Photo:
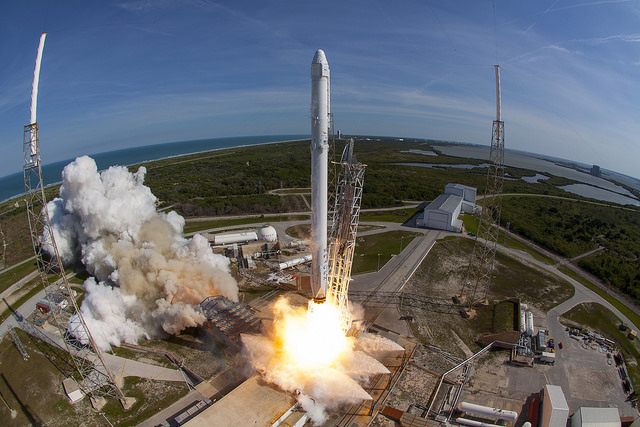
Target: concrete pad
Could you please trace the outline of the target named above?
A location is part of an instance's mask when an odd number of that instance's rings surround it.
[[[251,377],[231,392],[207,409],[184,425],[191,427],[233,425],[244,426],[269,426],[286,412],[296,401],[295,397],[263,382],[257,373]]]
[[[103,397],[100,397],[96,398],[91,398],[91,404],[94,409],[94,410],[99,411],[104,407],[107,402],[105,398]]]
[[[137,399],[133,397],[125,397],[125,401],[123,402],[121,402],[123,407],[125,411],[129,410],[136,403]]]

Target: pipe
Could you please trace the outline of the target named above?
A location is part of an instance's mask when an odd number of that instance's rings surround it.
[[[461,412],[476,414],[484,417],[495,418],[508,421],[515,421],[518,417],[518,413],[513,411],[500,409],[498,408],[493,408],[481,405],[465,402],[461,402],[458,408]]]

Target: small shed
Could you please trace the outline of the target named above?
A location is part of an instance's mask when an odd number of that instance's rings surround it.
[[[63,387],[66,394],[69,399],[70,399],[71,403],[75,403],[78,401],[83,399],[84,393],[80,389],[77,382],[73,378],[69,377],[63,380]]]

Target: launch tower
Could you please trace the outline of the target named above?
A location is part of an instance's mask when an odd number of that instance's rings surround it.
[[[341,160],[342,172],[339,177],[335,193],[336,197],[329,243],[328,272],[328,283],[327,302],[334,304],[339,308],[342,328],[345,333],[351,328],[351,319],[348,308],[348,286],[351,279],[351,272],[356,240],[356,236],[363,190],[364,176],[366,165],[358,162],[353,154],[353,138],[345,147]]]
[[[473,308],[476,304],[486,301],[487,292],[490,286],[494,267],[496,248],[498,240],[501,211],[504,176],[504,123],[501,118],[500,72],[499,66],[495,64],[496,88],[496,120],[493,121],[491,146],[483,206],[480,214],[478,228],[470,261],[460,294],[455,297],[459,303],[466,305],[462,315],[469,317],[475,314]]]
[[[40,67],[46,33],[42,33],[40,40],[36,62],[32,91],[30,124],[24,126],[23,141],[25,198],[31,237],[40,276],[47,298],[50,302],[51,311],[65,348],[70,356],[77,375],[76,380],[81,390],[92,398],[109,397],[117,398],[125,405],[125,398],[106,365],[82,316],[64,270],[56,243],[49,215],[46,206],[47,202],[43,185],[39,147],[38,126],[36,119],[37,95]],[[49,245],[53,250],[52,256],[44,248]],[[50,282],[48,275],[53,275],[57,280]],[[67,301],[66,306],[61,301]]]

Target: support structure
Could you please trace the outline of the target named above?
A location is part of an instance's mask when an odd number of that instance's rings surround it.
[[[490,286],[495,262],[495,256],[499,233],[504,177],[504,123],[501,119],[500,75],[499,66],[495,64],[496,86],[496,120],[493,120],[491,146],[485,193],[473,250],[468,268],[461,292],[456,298],[460,303],[466,304],[465,316],[473,316],[473,306],[486,300],[488,290]]]
[[[358,162],[353,154],[353,138],[345,147],[340,164],[343,168],[336,187],[336,198],[329,241],[328,272],[328,283],[327,302],[335,305],[339,308],[342,328],[346,334],[351,327],[351,318],[348,305],[348,287],[351,280],[351,271],[355,248],[357,231],[364,181],[364,176],[366,165]]]
[[[46,206],[47,202],[43,185],[36,113],[37,87],[41,59],[46,33],[42,33],[40,41],[33,83],[31,110],[31,123],[24,126],[23,141],[25,197],[26,207],[31,237],[40,276],[47,299],[49,301],[54,324],[58,329],[60,338],[74,365],[77,383],[82,391],[93,398],[108,397],[118,398],[125,405],[125,398],[108,369],[101,353],[97,347],[80,311],[64,270],[56,243],[49,215]],[[47,253],[45,246],[53,250]],[[57,280],[49,281],[51,275]]]

